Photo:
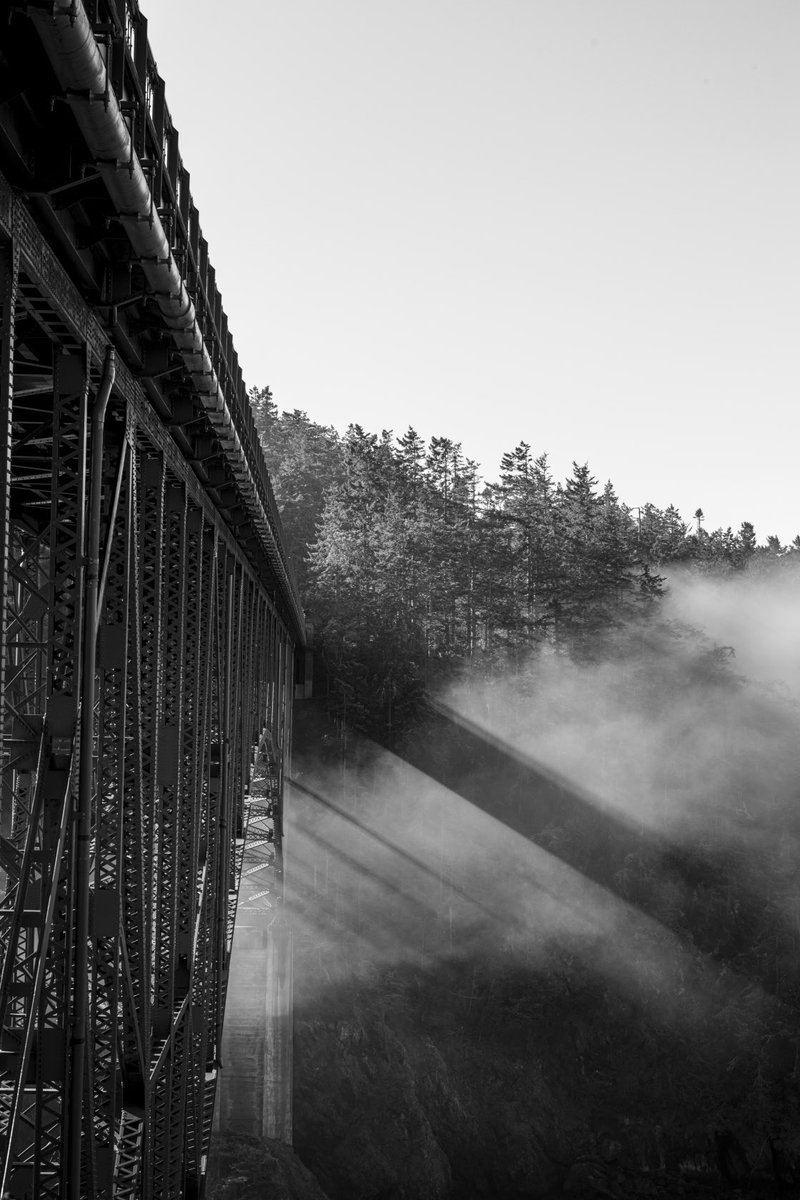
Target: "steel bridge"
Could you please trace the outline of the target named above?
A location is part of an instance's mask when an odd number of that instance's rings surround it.
[[[221,1051],[221,1036],[234,921],[243,859],[253,857],[249,903],[279,905],[283,773],[289,751],[296,651],[304,642],[303,617],[250,405],[138,0],[4,0],[0,9],[0,541],[4,584],[0,598],[0,730],[2,737],[0,843],[0,1194],[18,1198],[202,1197]]]

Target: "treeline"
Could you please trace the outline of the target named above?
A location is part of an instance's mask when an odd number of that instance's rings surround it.
[[[311,421],[303,411],[279,413],[268,389],[252,389],[251,400],[300,585],[314,628],[318,668],[332,708],[357,727],[387,734],[404,724],[427,688],[465,664],[482,673],[525,662],[533,649],[544,644],[583,660],[601,655],[614,631],[653,610],[664,590],[661,568],[679,563],[701,573],[773,570],[786,560],[800,561],[800,536],[788,547],[772,536],[759,545],[752,523],[743,523],[739,530],[706,530],[700,509],[690,525],[673,506],[631,508],[618,498],[611,481],[601,488],[586,464],[575,463],[566,481],[554,481],[546,454],[536,456],[525,441],[503,456],[497,482],[486,483],[457,440],[435,436],[427,445],[412,428],[398,438],[389,430],[377,435],[352,424],[344,434]]]

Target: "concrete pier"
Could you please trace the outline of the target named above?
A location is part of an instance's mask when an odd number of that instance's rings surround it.
[[[292,1144],[292,929],[282,913],[259,915],[247,913],[248,925],[237,923],[232,952],[222,1048],[222,1066],[215,1110],[214,1129],[273,1138]]]

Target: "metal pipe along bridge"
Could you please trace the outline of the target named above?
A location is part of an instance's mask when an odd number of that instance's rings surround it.
[[[0,531],[2,562],[0,674],[0,1193],[16,1198],[201,1197],[220,1067],[222,1027],[239,882],[252,830],[260,899],[280,911],[283,776],[290,747],[296,652],[304,643],[303,615],[245,388],[169,110],[137,0],[34,0],[2,5],[0,34]]]

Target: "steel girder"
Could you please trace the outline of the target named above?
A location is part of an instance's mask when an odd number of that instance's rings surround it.
[[[293,632],[136,383],[120,363],[108,407],[102,453],[92,456],[90,413],[102,384],[107,338],[29,219],[22,203],[0,186],[0,553],[3,569],[0,681],[2,764],[0,807],[0,1186],[14,1197],[164,1198],[201,1196],[218,1075],[224,1004],[247,821],[279,842],[282,772],[290,738]],[[99,464],[101,501],[98,627],[87,629],[87,512],[92,458]],[[88,945],[76,921],[81,883],[77,806],[80,788],[89,783]],[[86,639],[96,639],[97,659],[91,688],[83,670]]]

